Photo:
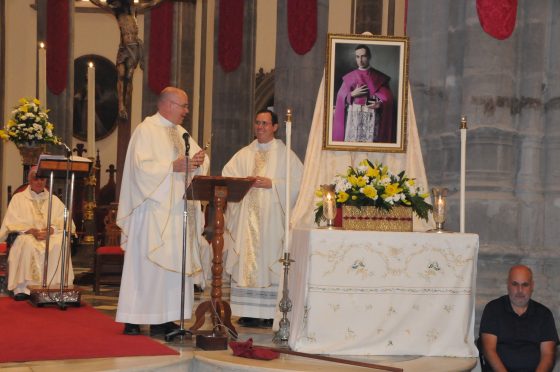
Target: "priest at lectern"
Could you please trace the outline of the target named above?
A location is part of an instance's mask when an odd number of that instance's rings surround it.
[[[189,100],[187,94],[181,89],[169,87],[162,91],[158,100],[158,112],[138,125],[131,137],[124,166],[116,224],[122,229],[121,244],[125,254],[116,321],[125,323],[123,334],[132,335],[140,334],[140,324],[150,324],[151,335],[170,333],[179,326],[172,322],[181,318],[181,288],[183,221],[185,186],[193,175],[205,175],[209,165],[209,159],[181,125],[184,118],[189,112]],[[199,201],[189,201],[188,212],[187,236],[186,275],[184,318],[191,318],[194,299],[193,277],[202,270],[197,248],[203,230],[204,222]],[[190,144],[189,162],[185,161],[186,143]]]
[[[64,205],[56,195],[52,195],[51,226],[47,230],[49,192],[45,187],[46,179],[36,177],[37,165],[30,169],[28,174],[29,186],[22,191],[15,194],[9,204],[0,231],[0,241],[4,241],[10,233],[15,232],[19,234],[11,246],[8,261],[9,266],[8,289],[13,291],[15,301],[22,301],[28,299],[30,294],[29,286],[40,286],[43,281],[43,271],[47,233],[50,234],[49,241],[48,269],[46,281],[47,287],[54,288],[60,285],[61,255],[61,247],[64,229]],[[69,260],[67,285],[72,285],[74,277],[71,260]]]

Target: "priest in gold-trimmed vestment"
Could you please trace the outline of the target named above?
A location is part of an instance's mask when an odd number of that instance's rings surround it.
[[[276,114],[268,110],[262,110],[257,113],[254,128],[257,139],[236,153],[223,169],[222,175],[230,177],[255,177],[255,181],[251,189],[240,203],[228,203],[225,219],[227,232],[225,242],[227,253],[225,269],[232,277],[230,301],[233,315],[239,316],[243,319],[252,318],[269,325],[276,312],[278,284],[282,267],[278,261],[282,254],[284,236],[286,176],[286,147],[282,141],[274,138],[278,125]],[[295,153],[291,152],[290,157],[291,180],[290,187],[291,207],[295,203],[300,187],[303,165]]]

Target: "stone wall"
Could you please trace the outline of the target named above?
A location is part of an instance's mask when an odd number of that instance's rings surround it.
[[[459,122],[462,114],[468,117],[466,204],[466,231],[480,234],[480,244],[477,287],[476,332],[484,305],[491,299],[506,293],[506,279],[509,266],[522,262],[533,268],[536,284],[534,299],[547,305],[554,313],[558,324],[560,317],[559,280],[560,242],[560,193],[559,130],[560,52],[556,47],[560,34],[560,24],[554,16],[560,13],[560,3],[554,0],[519,1],[516,27],[509,39],[497,40],[484,32],[478,19],[475,1],[461,2],[449,0],[417,0],[409,3],[407,32],[410,38],[410,81],[429,185],[447,187],[451,190],[448,229],[459,230],[459,212],[458,199],[460,160]]]

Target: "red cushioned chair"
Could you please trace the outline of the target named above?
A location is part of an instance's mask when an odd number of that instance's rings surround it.
[[[115,204],[109,211],[105,219],[105,235],[104,244],[96,249],[95,257],[94,293],[100,295],[100,285],[103,284],[115,285],[119,286],[121,281],[122,269],[124,261],[124,252],[120,246],[120,228],[116,225],[115,220],[117,209]]]
[[[1,244],[0,242],[0,293],[5,291],[6,290],[8,275],[8,264],[7,260],[8,256],[8,251],[6,242],[2,242]]]

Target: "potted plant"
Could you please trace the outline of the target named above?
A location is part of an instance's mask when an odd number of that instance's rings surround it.
[[[3,140],[13,142],[18,148],[22,156],[24,165],[35,164],[39,155],[45,151],[45,145],[49,143],[57,145],[61,143],[60,138],[54,135],[54,125],[48,121],[48,110],[41,107],[41,102],[36,98],[21,98],[18,103],[11,113],[11,117],[3,130],[0,130],[0,136]]]

